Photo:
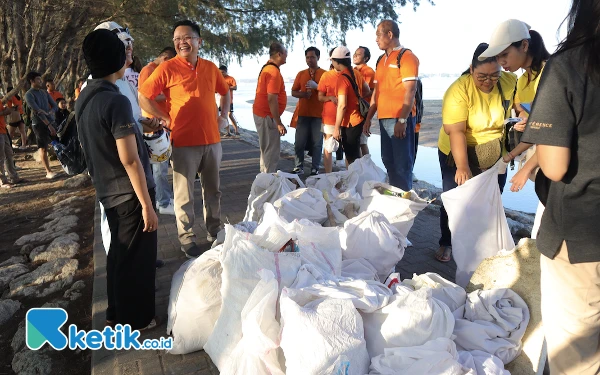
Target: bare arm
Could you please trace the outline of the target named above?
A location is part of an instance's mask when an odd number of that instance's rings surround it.
[[[365,80],[365,82],[363,82],[362,92],[362,96],[363,98],[367,98],[371,93],[371,91],[368,85]]]
[[[571,150],[567,147],[540,145],[536,145],[536,152],[539,165],[545,175],[552,181],[561,181],[564,177],[568,169],[570,162]]]
[[[465,183],[468,179],[472,177],[468,162],[466,135],[466,121],[453,124],[443,124],[444,130],[449,136],[452,155],[456,165],[457,169],[455,177],[455,181],[459,186]]]
[[[140,107],[146,112],[157,118],[162,119],[165,123],[165,128],[170,129],[171,120],[169,115],[161,109],[159,105],[155,99],[150,99],[141,94],[138,94],[138,98]]]
[[[416,90],[417,84],[416,86],[416,81],[406,81],[402,83],[404,84],[406,90],[402,107],[400,114],[400,118],[408,118],[412,110],[414,103],[415,96]]]
[[[296,90],[292,90],[292,96],[298,98],[308,98],[312,95],[309,94],[309,92],[298,91]]]
[[[279,112],[278,94],[274,94],[268,93],[268,102],[270,111],[273,119],[278,129],[280,135],[286,135],[287,131],[281,120]]]
[[[371,94],[371,99],[369,111],[365,120],[365,122],[363,126],[363,133],[368,136],[370,136],[371,132],[370,134],[371,121],[377,110],[376,97],[377,88],[378,84],[376,83],[375,82],[374,88]]]
[[[330,101],[337,105],[337,97],[333,96],[326,96],[324,92],[319,91],[318,94],[318,99],[319,101],[324,103]]]
[[[119,158],[127,173],[133,187],[135,193],[142,206],[142,214],[144,222],[144,232],[156,230],[158,225],[158,219],[154,210],[148,190],[144,171],[138,155],[136,140],[134,133],[122,138],[116,139],[116,144]]]
[[[347,98],[345,94],[340,94],[337,98],[338,100],[336,116],[335,128],[333,136],[338,140],[340,140],[341,136],[340,134],[340,130],[343,118],[345,114],[347,105]]]

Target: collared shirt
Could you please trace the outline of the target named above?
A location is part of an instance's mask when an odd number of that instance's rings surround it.
[[[336,92],[338,73],[335,69],[331,69],[322,75],[318,85],[318,91],[323,93],[326,96],[336,96]],[[337,105],[330,101],[326,101],[328,102],[323,103],[322,118],[322,125],[335,125],[337,109]]]
[[[318,94],[317,90],[312,90],[312,94],[310,98],[300,98],[297,105],[298,107],[298,116],[311,117],[320,118],[323,110],[323,103],[318,100]],[[325,72],[322,68],[317,68],[311,75],[310,69],[303,70],[298,73],[291,89],[293,91],[307,92],[306,84],[309,80],[313,80],[318,84]]]
[[[346,108],[341,125],[343,127],[350,127],[359,125],[364,119],[361,115],[359,109],[358,99],[351,82],[345,75],[352,77],[349,69],[346,68],[344,71],[340,72],[337,77],[336,92],[336,96],[342,95],[346,95]],[[353,71],[359,94],[362,96],[362,91],[364,79],[358,70],[353,69]]]
[[[398,70],[397,57],[403,47],[395,47],[389,55],[385,54],[381,59],[376,67],[375,78],[374,82],[377,83],[376,103],[377,103],[378,118],[383,119],[396,119],[400,117],[400,113],[403,106],[406,89],[403,82],[418,80],[419,59],[409,50],[405,51],[401,60],[400,68]]]
[[[375,88],[374,87],[375,72],[372,68],[365,64],[364,64],[360,67],[356,67],[355,69],[359,71],[362,75],[369,87],[371,91]],[[368,101],[369,103],[372,95],[370,95],[364,99]]]
[[[279,116],[285,111],[287,100],[284,81],[279,69],[272,65],[266,65],[260,74],[257,84],[255,99],[253,106],[253,113],[260,117],[272,117],[268,101],[268,94],[274,94],[278,95],[278,104]]]

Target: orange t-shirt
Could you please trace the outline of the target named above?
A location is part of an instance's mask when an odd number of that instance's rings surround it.
[[[231,76],[227,75],[229,76],[225,77],[225,80],[228,85],[230,89],[230,93],[231,103],[233,103],[233,90],[231,90],[231,87],[236,86],[237,86],[236,80]]]
[[[280,116],[285,110],[287,99],[284,81],[278,67],[271,65],[266,65],[261,73],[258,80],[254,104],[253,105],[253,113],[260,117],[272,117],[268,102],[268,94],[278,94],[278,107]]]
[[[0,134],[7,134],[7,126],[5,120],[5,116],[3,115],[1,116],[0,117]],[[0,111],[3,111],[5,108],[1,101],[0,102]]]
[[[327,71],[322,75],[318,85],[318,91],[322,92],[326,96],[336,96],[336,88],[337,84],[338,74],[336,70],[332,69],[332,70]],[[330,101],[326,101],[328,102],[323,103],[323,108],[321,116],[322,120],[322,124],[327,125],[335,125],[336,116],[337,110],[337,105]]]
[[[7,102],[7,106],[11,108],[13,107],[17,107],[19,112],[21,115],[25,112],[23,112],[22,104],[22,100],[20,100],[15,96],[14,96],[9,100]]]
[[[321,118],[323,110],[323,103],[318,100],[318,93],[314,89],[310,98],[300,98],[297,105],[298,107],[298,116]],[[309,80],[313,80],[318,83],[319,83],[325,71],[319,67],[312,77],[309,69],[304,70],[299,72],[296,77],[291,90],[296,91],[307,92],[306,84]]]
[[[56,103],[59,98],[64,98],[64,96],[57,90],[53,90],[55,91],[47,91],[49,95],[53,98]]]
[[[377,84],[377,95],[376,100],[377,106],[378,118],[383,119],[399,119],[406,90],[403,83],[407,81],[413,81],[418,79],[418,75],[419,59],[410,51],[406,51],[401,60],[400,69],[398,69],[397,58],[400,49],[394,51],[388,56],[384,55],[377,66],[375,77],[375,81]],[[413,113],[415,112],[414,103],[413,105]]]
[[[415,129],[415,133],[416,133],[420,132],[421,124],[422,123],[418,123],[417,125],[416,123]]]
[[[79,96],[81,92],[81,90],[78,86],[76,89],[75,87],[74,97],[76,101]]]
[[[358,68],[354,68],[357,70],[361,73],[365,81],[368,85],[371,90],[372,91],[373,91],[374,85],[375,71],[370,67],[365,64],[362,67]],[[371,99],[371,94],[369,96],[365,98],[369,103]]]
[[[345,69],[344,71],[340,72],[337,78],[336,92],[336,96],[342,95],[346,95],[346,108],[341,126],[344,127],[350,127],[359,125],[364,119],[361,115],[359,109],[358,98],[349,79],[343,75],[345,74],[351,77],[349,69]],[[362,87],[364,82],[364,79],[358,70],[354,69],[354,74],[359,93],[362,97]]]
[[[138,79],[138,86],[141,87],[144,82],[149,78],[156,69],[159,66],[153,62],[151,62],[142,69],[139,74]],[[166,101],[161,102],[157,102],[159,106],[164,112],[169,113],[169,109]],[[142,109],[141,112],[144,117],[152,118],[153,116]]]
[[[176,57],[160,64],[139,88],[139,94],[152,99],[161,93],[165,95],[171,121],[171,140],[174,147],[194,146],[220,143],[220,136],[217,121],[217,107],[214,100],[215,92],[226,96],[229,88],[222,75],[215,64],[199,57],[195,67],[182,57]]]

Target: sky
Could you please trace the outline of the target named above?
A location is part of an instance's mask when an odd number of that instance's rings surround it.
[[[494,28],[500,23],[511,18],[517,18],[527,23],[542,35],[547,48],[552,53],[555,49],[557,44],[566,34],[564,25],[557,38],[557,32],[570,7],[571,0],[435,0],[435,6],[423,0],[415,13],[410,7],[400,8],[400,41],[403,46],[412,50],[420,60],[420,74],[433,74],[442,73],[459,74],[467,68],[477,45],[482,42],[488,42]],[[371,49],[372,59],[368,65],[374,67],[377,58],[381,53],[375,42],[375,26],[366,24],[363,30],[352,30],[347,33],[348,48],[353,52],[360,44]],[[312,45],[298,37],[292,46],[288,46],[287,64],[281,67],[282,75],[287,78],[294,78],[298,71],[305,69],[304,49]],[[229,64],[229,74],[238,79],[245,79],[257,77],[261,67],[268,59],[268,55],[257,58],[245,58],[241,64],[233,63]],[[320,67],[326,68],[330,65],[326,57],[327,52],[332,46],[324,46],[318,39],[315,44],[321,51]]]

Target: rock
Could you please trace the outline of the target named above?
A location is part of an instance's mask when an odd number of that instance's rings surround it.
[[[12,361],[12,370],[18,375],[28,375],[32,374],[41,375],[49,375],[52,371],[52,365],[50,357],[46,353],[45,351],[34,351],[27,349],[15,354]]]
[[[29,255],[34,248],[33,244],[27,244],[21,247],[20,254],[27,256]]]
[[[532,227],[531,225],[524,224],[515,220],[514,220],[509,217],[507,217],[507,222],[510,229],[512,235],[514,236],[516,235],[520,235],[520,237],[530,237],[531,233]]]
[[[60,217],[74,214],[77,210],[73,207],[69,206],[65,206],[58,209],[53,212],[45,217],[44,219],[48,220],[52,220]]]
[[[510,218],[516,221],[526,225],[533,226],[535,217],[535,215],[505,208],[505,213],[507,218]]]
[[[53,206],[54,210],[57,210],[64,207],[70,207],[74,204],[76,203],[85,201],[84,197],[77,196],[73,196],[59,202]]]
[[[45,308],[58,308],[67,309],[68,305],[68,301],[60,300],[60,299],[52,302],[48,302],[43,305],[42,307]]]
[[[31,262],[43,261],[47,261],[54,260],[60,258],[73,258],[77,254],[80,247],[79,243],[75,241],[69,236],[59,237],[53,240],[50,244],[45,251],[39,251],[33,250],[30,255]]]
[[[530,311],[530,321],[523,339],[523,353],[505,367],[512,375],[541,374],[546,360],[546,354],[543,344],[544,338],[541,311],[540,270],[540,254],[535,244],[535,240],[522,237],[514,251],[488,258],[481,263],[473,275],[466,289],[468,293],[478,289],[510,288],[520,295],[527,304]]]
[[[21,308],[21,304],[19,301],[15,301],[10,299],[0,300],[0,326],[6,322]]]
[[[65,296],[65,298],[69,298],[71,301],[75,301],[76,300],[82,296],[82,293],[80,293],[76,291],[69,291],[68,290],[69,294],[68,296]]]
[[[62,227],[64,228],[56,229],[50,228],[46,230],[25,235],[19,238],[15,243],[16,246],[22,246],[28,244],[34,245],[35,244],[47,242],[64,235],[68,233],[72,228],[68,227]],[[21,251],[23,254],[23,249]],[[31,252],[31,250],[28,251]]]
[[[22,264],[26,262],[27,261],[25,257],[21,256],[14,256],[1,263],[0,264],[0,268],[11,265],[18,264]]]
[[[11,344],[11,348],[13,349],[13,353],[17,353],[22,350],[25,346],[25,336],[26,332],[25,327],[25,320],[24,320],[19,323],[18,329],[14,336],[13,337]]]
[[[56,191],[54,194],[49,197],[50,204],[51,203],[56,203],[64,199],[66,195],[74,194],[72,193],[74,192],[64,191]]]
[[[76,226],[78,221],[78,217],[74,215],[68,215],[62,217],[56,218],[44,224],[39,228],[46,230],[54,230],[59,231],[65,228],[71,229]]]
[[[0,295],[13,279],[19,276],[29,272],[29,268],[23,264],[11,264],[11,265],[0,267]]]
[[[63,297],[65,298],[69,298],[72,302],[82,296],[82,293],[79,292],[85,288],[85,282],[84,284],[83,280],[80,280],[76,282],[64,293]]]
[[[75,290],[80,291],[78,290],[83,290],[85,287],[86,286],[84,281],[82,280],[78,280],[71,286],[70,290]]]
[[[20,276],[10,283],[10,288],[9,297],[26,296],[43,297],[63,289],[73,282],[73,277],[78,267],[78,261],[74,259],[70,259],[60,258],[42,265],[32,272]]]
[[[68,179],[64,181],[64,185],[62,186],[69,188],[79,188],[88,186],[91,184],[91,180],[90,176],[86,173],[82,173],[82,174],[77,175]]]

